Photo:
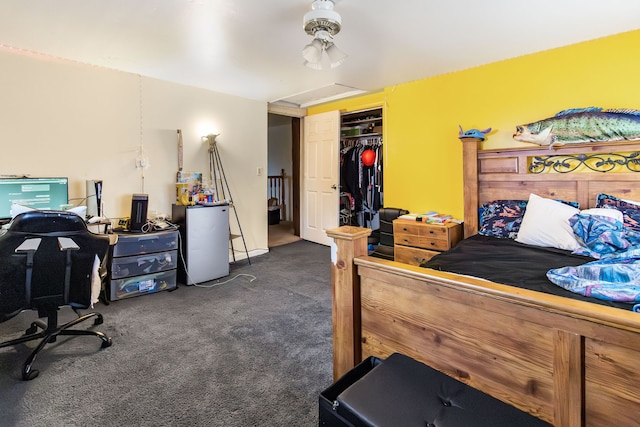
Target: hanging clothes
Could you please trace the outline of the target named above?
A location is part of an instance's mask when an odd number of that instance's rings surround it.
[[[341,156],[340,161],[341,191],[350,195],[354,200],[355,210],[359,218],[359,225],[366,226],[366,222],[371,223],[372,219],[383,205],[382,188],[382,141],[380,137],[365,137],[357,139],[350,139],[342,141],[340,152]],[[366,150],[372,150],[375,155],[373,162],[371,162],[371,153]],[[363,161],[363,155],[366,151],[366,161]]]
[[[360,179],[357,152],[357,147],[354,146],[349,148],[346,152],[342,154],[341,165],[341,191],[349,194],[354,200],[355,209],[358,210],[358,207],[361,206],[362,202],[360,187]]]

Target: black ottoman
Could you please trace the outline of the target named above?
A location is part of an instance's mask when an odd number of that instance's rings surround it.
[[[475,389],[405,355],[394,353],[384,361],[371,357],[362,362],[321,393],[319,400],[319,425],[333,427],[345,426],[414,427],[525,427],[551,426],[548,423]]]

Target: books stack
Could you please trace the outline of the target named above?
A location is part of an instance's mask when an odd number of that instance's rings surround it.
[[[442,224],[448,222],[454,218],[450,215],[436,213],[435,215],[432,215],[428,217],[423,221],[427,223],[438,224]]]
[[[443,214],[433,211],[422,213],[411,213],[404,215],[399,216],[399,219],[409,220],[419,222],[434,224],[443,224],[449,222],[454,222],[461,223],[461,221],[454,219],[451,215]]]

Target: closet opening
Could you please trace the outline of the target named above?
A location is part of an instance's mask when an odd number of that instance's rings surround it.
[[[380,220],[378,211],[384,206],[383,187],[382,107],[354,112],[341,114],[340,161],[340,193],[339,224],[370,228],[372,233],[369,239],[369,249],[373,250],[379,241]]]

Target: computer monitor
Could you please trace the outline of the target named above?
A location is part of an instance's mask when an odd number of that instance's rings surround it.
[[[0,219],[11,219],[11,205],[15,203],[20,205],[42,210],[60,210],[69,203],[68,194],[68,178],[64,177],[44,178],[20,177],[16,178],[0,178]]]

